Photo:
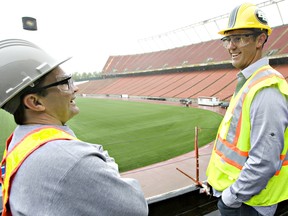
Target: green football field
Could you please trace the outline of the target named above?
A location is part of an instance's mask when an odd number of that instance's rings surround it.
[[[200,147],[214,140],[219,124],[223,117],[216,113],[210,111],[194,108],[188,108],[181,106],[176,106],[161,104],[155,104],[139,102],[116,100],[85,98],[77,98],[77,104],[80,108],[80,114],[73,118],[67,123],[74,131],[78,138],[84,141],[103,145],[104,149],[108,150],[110,156],[114,157],[119,166],[121,172],[126,171],[169,159],[188,152],[194,150],[195,126],[199,127],[198,142]],[[0,138],[1,158],[7,136],[12,132],[15,127],[12,116],[1,110],[0,115],[1,127]]]

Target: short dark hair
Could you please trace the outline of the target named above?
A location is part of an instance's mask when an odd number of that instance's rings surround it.
[[[252,33],[256,33],[255,34],[254,38],[256,39],[256,37],[263,33],[266,35],[266,39],[264,43],[263,42],[263,47],[266,42],[267,42],[268,38],[268,30],[266,29],[252,28],[246,30],[250,30],[254,32]]]

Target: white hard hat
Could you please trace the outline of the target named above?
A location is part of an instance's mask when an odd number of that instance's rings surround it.
[[[61,61],[57,61],[50,56],[44,51],[40,48],[34,44],[28,41],[20,39],[8,39],[6,40],[0,41],[0,107],[13,114],[16,110],[20,103],[20,99],[19,95],[17,98],[17,94],[27,87],[34,84],[32,83],[37,80],[70,58],[67,58]],[[19,101],[12,100],[15,96]],[[13,101],[13,103],[9,102]]]

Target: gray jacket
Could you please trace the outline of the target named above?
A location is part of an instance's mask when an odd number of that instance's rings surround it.
[[[21,215],[46,216],[55,215],[68,216],[97,216],[114,216],[118,215],[129,216],[141,216],[148,215],[148,207],[142,191],[138,182],[133,179],[125,179],[120,177],[117,164],[100,145],[93,145],[81,141],[69,140],[59,140],[49,142],[32,153],[23,163],[16,174],[12,184],[9,203],[13,216]],[[25,126],[18,126],[14,132],[13,138],[9,148],[10,149],[22,139],[26,135],[33,130],[44,125],[27,125]],[[73,132],[66,126],[62,126],[61,129],[75,136]]]

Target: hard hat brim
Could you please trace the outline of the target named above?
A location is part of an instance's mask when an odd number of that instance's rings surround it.
[[[228,28],[230,29],[225,29],[218,32],[218,34],[223,35],[227,34],[225,33],[227,32],[235,30],[248,29],[256,29],[263,30],[267,30],[267,34],[268,36],[272,33],[272,29],[270,28],[261,28],[263,29],[257,28]]]

